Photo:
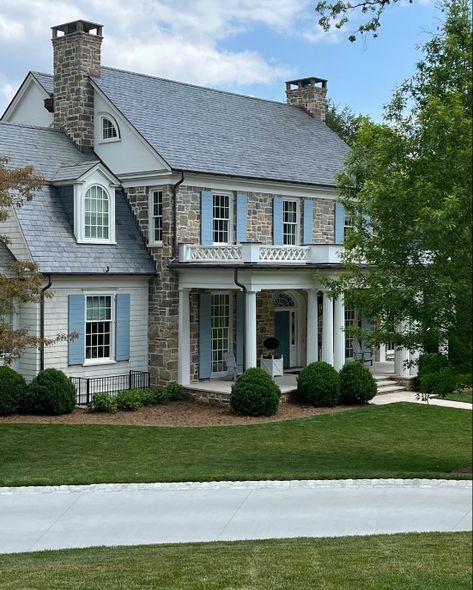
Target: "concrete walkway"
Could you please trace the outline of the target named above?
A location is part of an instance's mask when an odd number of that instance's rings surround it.
[[[205,484],[132,484],[15,488],[0,488],[0,553],[106,545],[107,546],[158,543],[275,538],[304,536],[315,537],[425,531],[454,531],[471,530],[472,481],[428,480],[388,480],[354,480],[267,482],[217,482]]]
[[[404,402],[415,403],[425,405],[431,405],[456,408],[459,409],[472,410],[473,404],[448,400],[432,398],[427,402],[417,399],[416,393],[411,391],[407,391],[403,392],[399,392],[377,395],[369,402],[376,405],[383,405],[400,402]]]

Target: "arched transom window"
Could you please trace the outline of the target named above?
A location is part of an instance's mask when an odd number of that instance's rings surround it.
[[[102,116],[101,121],[102,119],[102,140],[104,141],[119,140],[119,132],[117,124],[111,118],[106,116]]]
[[[276,298],[274,303],[274,307],[278,308],[285,307],[295,307],[296,305],[295,301],[294,300],[289,294],[285,293],[280,293]]]
[[[98,185],[93,185],[86,192],[84,200],[84,213],[85,217],[84,230],[84,238],[89,239],[108,240],[110,235],[110,200],[107,191],[102,187]]]

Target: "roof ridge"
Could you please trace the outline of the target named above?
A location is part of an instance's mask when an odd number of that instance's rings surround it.
[[[30,70],[30,73],[33,74],[38,74],[43,76],[47,76],[48,77],[53,78],[53,74],[49,73],[43,72],[38,71]]]
[[[65,135],[64,130],[60,129],[29,124],[13,122],[9,122],[0,120],[0,125],[14,127],[18,127],[30,129],[34,129],[38,130],[59,133]]]
[[[258,101],[267,102],[274,105],[274,104],[286,107],[291,107],[294,105],[288,105],[287,103],[260,97],[252,96],[230,91],[219,89],[209,87],[170,79],[132,71],[119,68],[115,68],[107,66],[102,66],[102,69],[114,71],[152,79],[181,85],[210,91],[214,92]],[[100,75],[96,78],[100,79]]]

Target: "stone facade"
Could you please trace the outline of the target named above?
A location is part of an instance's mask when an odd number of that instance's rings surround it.
[[[301,80],[290,83],[286,83],[286,89],[287,103],[290,105],[301,107],[309,113],[314,118],[325,122],[326,115],[326,93],[327,95],[326,81],[315,79],[311,79]],[[298,88],[291,88],[291,85],[297,83]],[[315,85],[319,82],[323,83],[320,87]]]
[[[163,194],[163,243],[158,246],[150,246],[150,250],[156,265],[156,276],[150,281],[149,358],[150,371],[153,384],[160,385],[177,379],[178,357],[178,278],[177,273],[169,268],[169,264],[173,258],[172,229],[172,185],[159,187]],[[203,190],[212,190],[198,187],[180,186],[177,193],[176,219],[178,243],[200,243],[200,195]],[[273,242],[272,232],[273,217],[272,208],[272,194],[249,192],[248,197],[248,241],[258,241],[268,245]],[[319,198],[314,200],[313,243],[334,243],[334,201]],[[257,353],[258,357],[265,352],[263,345],[264,338],[274,335],[274,309],[273,302],[277,292],[264,291],[257,294]],[[190,294],[190,323],[191,379],[197,380],[199,369],[199,290],[192,290]],[[149,232],[149,187],[135,187],[127,189],[127,197],[136,217],[145,240],[148,242]],[[303,198],[299,198],[300,227],[303,228]]]
[[[82,152],[91,152],[93,148],[94,126],[94,113],[93,90],[89,80],[90,75],[100,76],[102,36],[82,31],[77,31],[60,37],[56,36],[52,38],[54,58],[54,127],[63,129]],[[58,33],[53,28],[53,35]]]

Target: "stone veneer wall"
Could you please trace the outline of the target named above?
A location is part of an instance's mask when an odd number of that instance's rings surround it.
[[[156,265],[156,276],[150,281],[149,362],[152,383],[159,386],[177,378],[178,350],[178,274],[167,267],[172,258],[172,186],[167,185],[159,188],[163,193],[163,246],[149,247]],[[212,190],[193,187],[181,186],[178,190],[177,215],[178,242],[200,243],[200,194],[202,190]],[[272,244],[272,195],[265,193],[248,193],[248,241],[259,241],[266,244]],[[313,243],[334,243],[334,204],[333,200],[315,199]],[[257,350],[258,358],[264,351],[263,342],[266,337],[274,335],[273,301],[276,292],[263,291],[257,294]],[[128,199],[140,226],[144,239],[148,240],[149,225],[148,212],[148,187],[136,187],[127,189]],[[191,377],[198,380],[198,361],[199,347],[198,336],[199,292],[195,290],[190,292],[191,352]],[[302,213],[303,208],[301,197],[300,201],[301,219],[301,229],[303,225]]]
[[[94,113],[93,90],[89,80],[89,75],[99,75],[101,62],[101,47],[102,37],[84,32],[76,32],[52,39],[54,59],[54,127],[64,129],[66,133],[81,151],[89,152],[93,151],[94,125]]]
[[[323,121],[326,119],[326,100],[327,88],[325,88],[314,86],[307,86],[302,88],[286,90],[287,104],[304,108],[313,118]]]

